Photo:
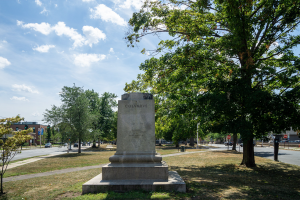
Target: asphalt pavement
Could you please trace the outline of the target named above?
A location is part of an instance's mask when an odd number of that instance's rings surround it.
[[[300,151],[293,151],[292,149],[288,150],[284,149],[279,149],[278,158],[279,161],[282,162],[289,164],[292,164],[300,166]],[[260,146],[255,146],[254,149],[255,156],[263,157],[269,159],[274,160],[274,148],[267,145],[267,146],[262,147]],[[229,146],[225,146],[224,144],[213,144],[213,146],[219,147],[212,150],[227,150]],[[243,148],[238,146],[237,149],[237,151],[243,152]],[[232,148],[232,146],[230,146],[229,149],[230,151]]]
[[[58,154],[67,153],[67,147],[60,147],[44,148],[44,146],[41,147],[43,148],[36,147],[38,148],[30,149],[26,149],[21,151],[21,153],[19,153],[11,160],[16,160],[29,158],[37,156],[42,156],[52,154]],[[75,149],[72,145],[72,151],[78,151],[78,149],[76,146]],[[83,146],[86,147],[90,147],[88,146]]]

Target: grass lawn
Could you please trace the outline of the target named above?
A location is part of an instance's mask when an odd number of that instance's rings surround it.
[[[82,188],[82,184],[100,173],[102,169],[95,169],[63,174],[4,183],[4,191],[8,193],[2,198],[13,199],[112,199],[208,199],[296,199],[300,199],[300,167],[272,161],[264,158],[256,157],[257,168],[246,168],[239,165],[242,158],[242,154],[236,152],[228,151],[217,152],[208,151],[206,152],[167,157],[163,159],[169,166],[169,170],[177,171],[185,181],[187,185],[187,193],[163,192],[147,192],[139,191],[124,193],[109,192],[96,194],[81,195]],[[99,156],[98,160],[104,159],[104,157],[100,158],[100,152],[94,152],[94,158]],[[115,152],[102,152],[106,154],[107,158]],[[92,155],[83,155],[78,158],[83,159]],[[67,158],[61,158],[61,163],[65,163]]]
[[[104,151],[100,152],[84,152],[80,154],[76,153],[63,154],[51,157],[48,157],[41,160],[23,165],[10,169],[8,169],[4,175],[4,177],[5,177],[28,174],[38,173],[56,170],[64,169],[68,168],[81,167],[95,165],[104,164],[109,162],[108,158],[113,155],[116,151]]]

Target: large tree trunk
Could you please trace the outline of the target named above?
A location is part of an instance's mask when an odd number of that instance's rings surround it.
[[[3,191],[3,174],[1,172],[1,195],[4,194]],[[4,167],[3,165],[2,167]]]
[[[94,138],[92,148],[96,148],[96,140]]]
[[[190,146],[192,146],[193,148],[194,144],[194,138],[192,136],[190,139]]]
[[[79,138],[78,151],[78,153],[81,153],[81,139]]]
[[[237,138],[237,133],[234,133],[233,136],[233,145],[232,150],[236,150]]]
[[[98,147],[100,150],[100,136],[98,139]]]
[[[246,165],[246,167],[254,167],[256,166],[255,163],[254,153],[253,138],[249,139],[248,140],[243,142],[243,159],[241,165]]]

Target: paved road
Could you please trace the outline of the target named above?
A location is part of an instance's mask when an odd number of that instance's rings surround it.
[[[278,160],[285,163],[292,164],[300,166],[300,151],[296,151],[279,149]],[[262,147],[256,146],[255,148],[254,146],[255,156],[257,156],[267,158],[273,160],[274,160],[274,148],[272,147],[267,147],[269,146]],[[222,144],[214,144],[214,146],[220,147],[217,149],[227,150],[228,147]],[[242,152],[244,148],[240,148],[240,152]],[[237,151],[239,151],[239,149],[237,146]],[[229,149],[232,149],[232,147],[229,147]]]
[[[38,156],[46,155],[51,154],[55,154],[66,153],[67,151],[67,147],[60,147],[62,148],[57,147],[53,147],[51,148],[39,148],[28,150],[22,150],[22,152],[16,155],[12,160],[17,160],[27,158]],[[73,148],[73,145],[72,147],[73,151],[78,151],[78,148]]]

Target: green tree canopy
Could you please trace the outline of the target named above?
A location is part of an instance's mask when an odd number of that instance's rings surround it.
[[[151,34],[166,33],[173,38],[160,41],[153,53],[165,53],[159,58],[152,58],[144,62],[139,68],[146,73],[138,76],[138,80],[126,85],[125,90],[144,89],[150,88],[154,94],[161,95],[177,101],[181,113],[193,113],[201,122],[201,126],[205,132],[217,132],[240,133],[244,142],[242,163],[249,167],[255,166],[253,143],[254,136],[258,138],[270,132],[279,133],[291,127],[295,130],[300,128],[299,113],[300,86],[299,81],[300,59],[293,51],[300,42],[300,36],[295,30],[299,27],[300,19],[300,2],[292,0],[211,0],[168,0],[164,1],[146,1],[144,7],[138,12],[133,14],[129,22],[131,29],[126,36],[129,46],[133,46],[144,37]],[[142,53],[146,53],[148,50],[143,49]]]

